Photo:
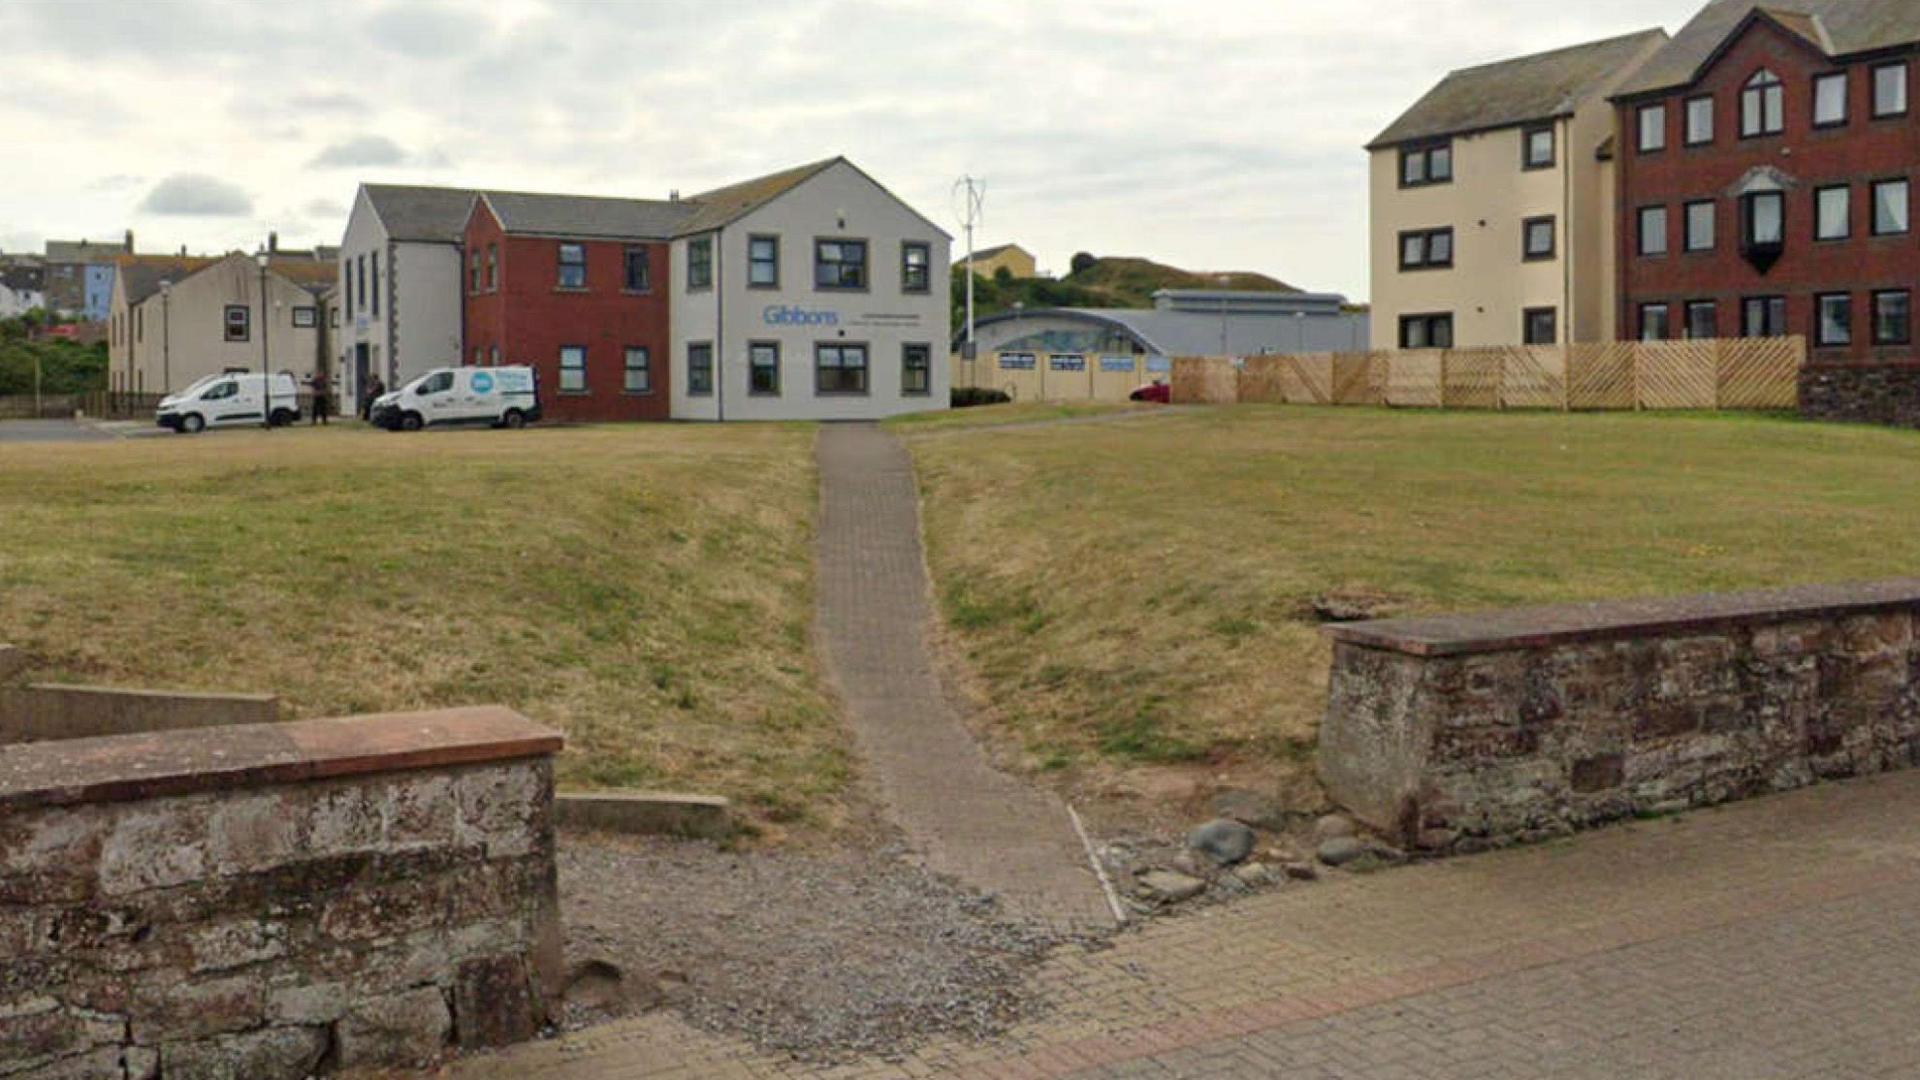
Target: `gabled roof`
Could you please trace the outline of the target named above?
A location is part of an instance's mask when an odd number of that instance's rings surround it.
[[[46,240],[45,245],[45,258],[53,263],[85,263],[110,261],[117,256],[129,253],[124,240],[97,241],[84,239],[77,241]]]
[[[845,157],[835,157],[788,169],[697,194],[684,201],[694,204],[696,210],[680,223],[677,233],[684,235],[717,229],[761,207],[836,164],[845,161]]]
[[[380,184],[362,184],[373,207],[392,240],[459,243],[463,237],[468,215],[477,192],[466,189]]]
[[[292,256],[269,259],[268,271],[310,291],[317,288],[322,289],[338,280],[338,261],[324,260],[309,256]]]
[[[1623,36],[1453,71],[1367,145],[1370,150],[1416,140],[1495,129],[1571,115],[1584,100],[1606,93],[1667,35],[1657,28]]]
[[[1618,97],[1671,90],[1691,84],[1752,18],[1766,18],[1830,56],[1839,57],[1920,43],[1920,3],[1913,0],[1712,0],[1619,89]]]
[[[590,238],[631,239],[664,239],[674,235],[678,226],[699,210],[685,202],[514,192],[482,192],[478,199],[487,205],[507,233]]]
[[[219,260],[213,258],[195,257],[123,255],[115,260],[116,272],[129,306],[136,304],[159,292],[162,281],[179,282]]]
[[[990,247],[973,252],[971,257],[976,260],[988,259],[1008,251],[1019,251],[1023,254],[1029,254],[1018,243],[1007,243]]]

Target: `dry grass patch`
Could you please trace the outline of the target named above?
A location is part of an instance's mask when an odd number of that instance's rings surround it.
[[[1920,434],[1759,417],[1378,412],[1374,410],[1234,407],[1125,423],[1016,428],[968,440],[910,436],[921,481],[932,564],[947,624],[980,675],[995,719],[1035,766],[1090,780],[1119,769],[1151,773],[1164,766],[1204,766],[1206,776],[1238,769],[1305,796],[1330,657],[1311,604],[1331,590],[1415,612],[1895,576],[1920,571]]]
[[[685,788],[729,795],[766,823],[835,823],[850,764],[847,742],[824,692],[810,647],[815,480],[811,427],[622,426],[399,436],[362,429],[239,433],[94,444],[0,446],[0,637],[29,649],[46,677],[117,684],[281,693],[298,717],[500,701],[568,732],[561,778],[574,785]]]
[[[946,431],[1036,423],[1086,417],[1110,416],[1159,409],[1164,406],[1130,403],[1092,402],[1025,402],[903,414],[884,421],[885,425],[903,436],[923,432]]]

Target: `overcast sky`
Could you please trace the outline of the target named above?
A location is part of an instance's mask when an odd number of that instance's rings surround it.
[[[1198,270],[1260,270],[1300,286],[1366,296],[1364,143],[1449,69],[1658,25],[1675,31],[1701,0],[1274,0],[1114,3],[1050,0],[810,0],[313,2],[0,0],[0,251],[37,250],[44,238],[111,238],[132,227],[143,251],[252,249],[274,228],[287,246],[338,242],[355,185],[363,180],[654,197],[699,189],[842,153],[957,235],[952,183],[967,172],[987,181],[984,245],[1017,240],[1061,273],[1073,251],[1143,255]]]

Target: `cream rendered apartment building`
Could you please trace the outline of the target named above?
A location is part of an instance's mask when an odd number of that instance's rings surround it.
[[[1615,118],[1607,96],[1668,40],[1664,30],[1654,30],[1452,72],[1370,143],[1371,338],[1374,349],[1502,346],[1612,340],[1614,336],[1613,152]]]

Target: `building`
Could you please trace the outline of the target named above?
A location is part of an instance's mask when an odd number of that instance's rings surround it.
[[[44,270],[40,265],[18,264],[0,268],[0,318],[15,317],[46,306],[44,290]]]
[[[1366,351],[1369,339],[1368,314],[1354,309],[1340,294],[1211,290],[1162,290],[1154,294],[1153,309],[1047,309],[1000,313],[976,320],[977,360],[964,360],[958,339],[951,343],[952,385],[1003,390],[1018,400],[1061,399],[1121,400],[1144,382],[1167,378],[1173,358],[1183,356],[1227,356]]]
[[[1920,276],[1920,249],[1913,230],[1913,190],[1920,168],[1920,127],[1916,127],[1910,97],[1920,39],[1920,5],[1907,0],[1718,0],[1701,11],[1615,97],[1623,137],[1619,157],[1619,319],[1623,335],[1644,338],[1805,335],[1815,362],[1911,358],[1913,289]]]
[[[1607,97],[1668,41],[1664,31],[1652,30],[1453,72],[1369,143],[1372,342],[1374,348],[1466,347],[1610,340],[1614,337],[1613,202],[1608,155],[1616,115]]]
[[[120,241],[46,241],[45,248],[46,287],[48,306],[61,314],[90,321],[104,321],[108,318],[112,295],[116,258],[134,253],[134,236],[128,230]]]
[[[972,258],[972,270],[975,275],[990,279],[995,277],[1002,268],[1013,278],[1033,278],[1037,276],[1037,265],[1035,257],[1017,244],[1009,243],[974,252]],[[957,274],[966,272],[967,262],[963,259],[954,264],[952,271]]]
[[[314,371],[329,369],[333,349],[332,318],[322,298],[335,284],[336,265],[305,256],[284,254],[271,258],[264,274],[254,255],[237,252],[212,260],[131,255],[119,261],[109,327],[109,386],[116,391],[160,393],[178,391],[201,377],[232,369],[287,371],[304,380]]]
[[[948,367],[935,361],[950,336],[950,235],[841,156],[695,195],[672,243],[670,323],[672,340],[668,384],[673,418],[716,420],[867,419],[948,407]]]
[[[391,389],[432,368],[459,363],[462,356],[462,242],[476,192],[464,189],[362,184],[356,194],[339,252],[338,281],[342,319],[339,344],[344,400],[356,402],[375,374]]]
[[[474,199],[464,234],[466,264],[464,337],[468,363],[481,366],[525,364],[535,368],[547,418],[564,420],[663,420],[669,418],[669,246],[677,225],[688,217],[689,207],[673,202],[486,191]]]

